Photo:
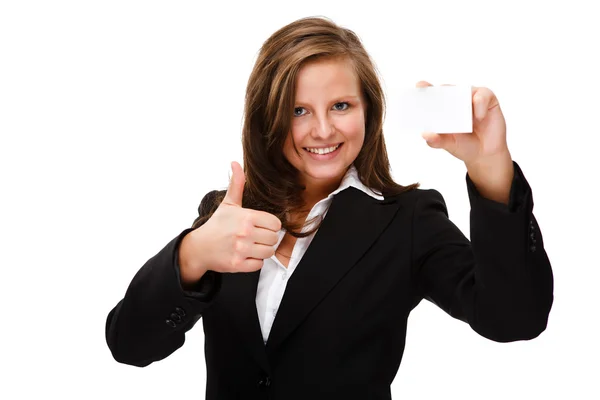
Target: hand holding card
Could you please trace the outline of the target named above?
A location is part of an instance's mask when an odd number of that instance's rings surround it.
[[[472,133],[467,129],[462,133],[456,133],[442,134],[425,129],[422,135],[430,147],[444,149],[465,163],[468,175],[482,196],[495,201],[507,204],[514,172],[512,158],[508,149],[506,138],[506,123],[495,94],[490,89],[483,87],[470,87],[470,100],[472,112]],[[432,123],[424,128],[432,126],[440,129],[445,132],[457,129],[458,124],[450,126],[452,116],[448,116],[443,109],[445,105],[450,110],[453,96],[457,109],[456,113],[466,114],[464,103],[460,88],[450,89],[444,93],[450,93],[454,96],[439,95],[444,91],[443,87],[454,88],[450,85],[444,85],[436,90],[429,82],[421,81],[415,86],[435,94],[430,96],[436,99],[425,109],[434,110],[442,110],[435,114],[429,114],[430,119],[436,117],[443,121],[438,127]]]
[[[476,87],[445,85],[435,87],[424,81],[419,81],[413,91],[403,91],[403,101],[400,112],[404,121],[401,125],[401,129],[408,130],[420,130],[428,145],[433,148],[442,148],[464,162],[467,166],[484,163],[489,164],[489,160],[510,157],[506,139],[506,124],[497,98],[490,89],[483,87]]]

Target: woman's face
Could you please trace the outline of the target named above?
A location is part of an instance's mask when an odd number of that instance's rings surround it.
[[[284,144],[284,154],[287,159],[300,173],[301,180],[308,188],[337,188],[344,174],[360,152],[364,141],[365,131],[365,106],[361,93],[360,83],[349,60],[341,58],[332,58],[313,61],[306,64],[301,68],[297,77],[295,103],[292,118],[291,131]],[[301,156],[294,151],[292,137]]]

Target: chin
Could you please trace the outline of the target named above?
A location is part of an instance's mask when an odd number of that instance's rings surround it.
[[[307,179],[311,180],[315,182],[324,183],[331,183],[334,181],[341,180],[348,168],[348,166],[341,165],[337,166],[328,166],[325,165],[321,166],[308,166],[302,170],[302,175]]]

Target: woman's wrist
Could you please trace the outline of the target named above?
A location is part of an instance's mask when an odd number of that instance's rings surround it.
[[[513,161],[508,151],[495,157],[491,157],[488,159],[466,164],[468,175],[482,197],[501,203],[508,204],[509,200],[510,190],[514,174]]]
[[[180,244],[179,253],[179,265],[180,269],[181,283],[184,288],[194,286],[204,275],[208,270],[207,266],[198,258],[198,254],[203,252],[199,250],[199,244],[203,242],[200,240],[201,235],[200,228],[198,228],[185,235]]]

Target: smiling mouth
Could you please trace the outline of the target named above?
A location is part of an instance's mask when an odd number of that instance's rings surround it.
[[[314,148],[304,147],[303,149],[311,153],[316,154],[328,154],[333,152],[339,148],[343,143],[340,143],[334,146],[322,148]]]

